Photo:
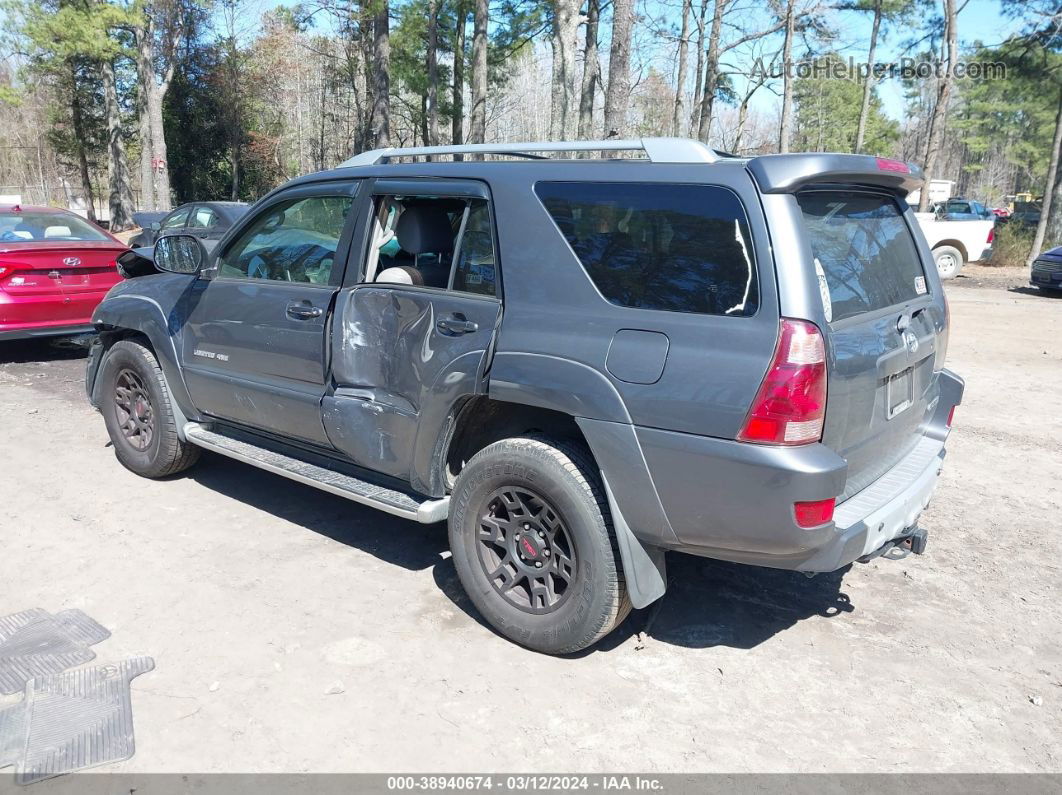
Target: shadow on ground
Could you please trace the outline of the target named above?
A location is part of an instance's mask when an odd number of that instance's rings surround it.
[[[845,569],[810,579],[799,573],[739,565],[671,553],[668,557],[669,590],[663,599],[646,609],[635,611],[621,626],[591,649],[576,656],[612,650],[640,632],[662,643],[693,648],[724,646],[749,650],[810,616],[836,616],[854,609],[841,587]],[[430,568],[440,591],[476,622],[488,626],[465,595],[449,554],[446,527],[442,523],[427,526],[400,519],[243,464],[206,454],[200,464],[188,474],[201,485],[309,530],[377,557],[386,563],[417,571]]]
[[[1008,288],[1008,292],[1017,293],[1051,299],[1062,299],[1062,289],[1043,289],[1031,286],[1017,286]]]
[[[74,359],[82,359],[86,357],[94,335],[89,333],[70,337],[54,337],[0,342],[0,364],[16,364]]]

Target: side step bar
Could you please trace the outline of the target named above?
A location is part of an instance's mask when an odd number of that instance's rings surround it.
[[[183,427],[185,438],[198,446],[288,478],[400,517],[427,524],[443,521],[448,517],[449,497],[420,500],[406,493],[375,484],[214,432],[200,423],[188,422]]]

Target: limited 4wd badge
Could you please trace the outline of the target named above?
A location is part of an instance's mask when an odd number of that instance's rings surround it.
[[[193,352],[194,356],[212,359],[224,362],[229,360],[229,355],[197,348]]]

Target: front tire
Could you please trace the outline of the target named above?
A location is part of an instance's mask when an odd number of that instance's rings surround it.
[[[201,449],[181,440],[177,434],[176,421],[164,375],[152,351],[136,340],[127,339],[116,342],[108,352],[103,366],[100,408],[118,460],[128,469],[139,475],[150,478],[164,477],[187,469],[198,460]]]
[[[459,578],[474,605],[495,629],[510,639],[533,650],[553,654],[572,653],[588,647],[612,630],[631,611],[605,497],[590,456],[575,444],[537,437],[519,437],[499,441],[478,452],[459,474],[451,499],[449,526],[450,546]]]
[[[938,271],[939,277],[943,280],[954,278],[961,270],[964,264],[964,258],[961,251],[954,247],[945,245],[937,248],[933,250],[934,260]]]

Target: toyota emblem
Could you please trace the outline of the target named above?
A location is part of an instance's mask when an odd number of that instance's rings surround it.
[[[77,257],[68,257],[63,260],[63,264],[67,266],[73,267],[77,266],[81,264],[81,259]]]

